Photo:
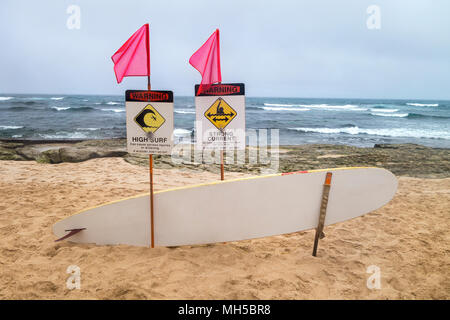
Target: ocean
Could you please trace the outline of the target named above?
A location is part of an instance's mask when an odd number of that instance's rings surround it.
[[[246,119],[247,129],[279,129],[279,140],[281,145],[293,145],[319,143],[338,144],[367,147],[379,143],[414,143],[433,147],[450,148],[450,101],[394,100],[348,99],[265,98],[247,97],[246,102]],[[126,137],[124,96],[88,95],[12,95],[0,95],[0,138],[51,140],[121,138]],[[174,96],[175,112],[175,137],[191,132],[194,128],[195,114],[194,97]]]

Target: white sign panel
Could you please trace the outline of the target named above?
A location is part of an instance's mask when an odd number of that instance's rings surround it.
[[[244,84],[218,84],[212,86],[207,90],[198,94],[198,85],[195,86],[196,124],[197,149],[245,149],[246,144],[245,125],[245,89]]]
[[[132,90],[126,90],[126,117],[127,139],[127,151],[131,153],[160,154],[170,154],[173,146],[173,95],[172,91],[154,91]]]

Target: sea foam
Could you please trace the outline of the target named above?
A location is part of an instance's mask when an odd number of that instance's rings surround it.
[[[440,105],[438,104],[429,104],[413,103],[405,103],[410,106],[425,107],[437,107]]]
[[[409,113],[380,113],[374,112],[370,114],[375,116],[390,117],[398,117],[402,118],[410,116],[409,115]]]
[[[391,137],[403,137],[420,138],[443,139],[450,140],[450,132],[430,130],[413,129],[401,128],[391,128],[387,129],[383,128],[373,129],[360,128],[356,126],[352,127],[342,128],[309,128],[305,127],[293,128],[288,128],[288,129],[302,132],[306,132],[326,134],[339,134],[341,133],[354,135],[363,134]]]

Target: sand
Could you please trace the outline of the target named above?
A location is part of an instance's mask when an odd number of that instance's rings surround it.
[[[253,240],[209,245],[151,249],[142,247],[81,245],[64,242],[55,243],[51,228],[55,222],[85,208],[148,191],[148,169],[128,163],[121,158],[102,158],[79,163],[41,164],[31,161],[0,161],[0,299],[450,299],[450,179],[424,179],[400,177],[398,194],[388,205],[365,216],[325,228],[326,237],[320,242],[317,258],[311,257],[314,230]],[[219,175],[208,172],[155,169],[156,190],[216,180]],[[67,267],[75,264],[81,269],[81,289],[66,289]],[[368,277],[367,268],[372,265],[380,267],[381,289],[368,289],[366,284]],[[242,173],[226,173],[227,177],[243,177]]]

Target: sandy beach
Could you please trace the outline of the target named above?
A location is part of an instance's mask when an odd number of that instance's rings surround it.
[[[449,230],[450,178],[429,179],[399,176],[399,189],[394,199],[385,207],[361,217],[325,228],[326,237],[320,242],[318,257],[311,257],[314,230],[253,240],[208,245],[153,249],[127,246],[101,246],[74,244],[66,241],[57,243],[51,229],[55,222],[85,208],[148,191],[148,167],[132,164],[118,157],[94,159],[78,163],[49,164],[32,161],[0,161],[0,299],[450,299],[450,234]],[[217,173],[196,170],[164,169],[155,167],[156,190],[185,185],[217,180]],[[81,289],[70,290],[66,289],[67,269],[72,264],[81,268]],[[366,270],[372,265],[379,266],[381,273],[381,288],[369,290],[365,284],[370,274]],[[249,174],[226,172],[226,178],[245,176]]]

